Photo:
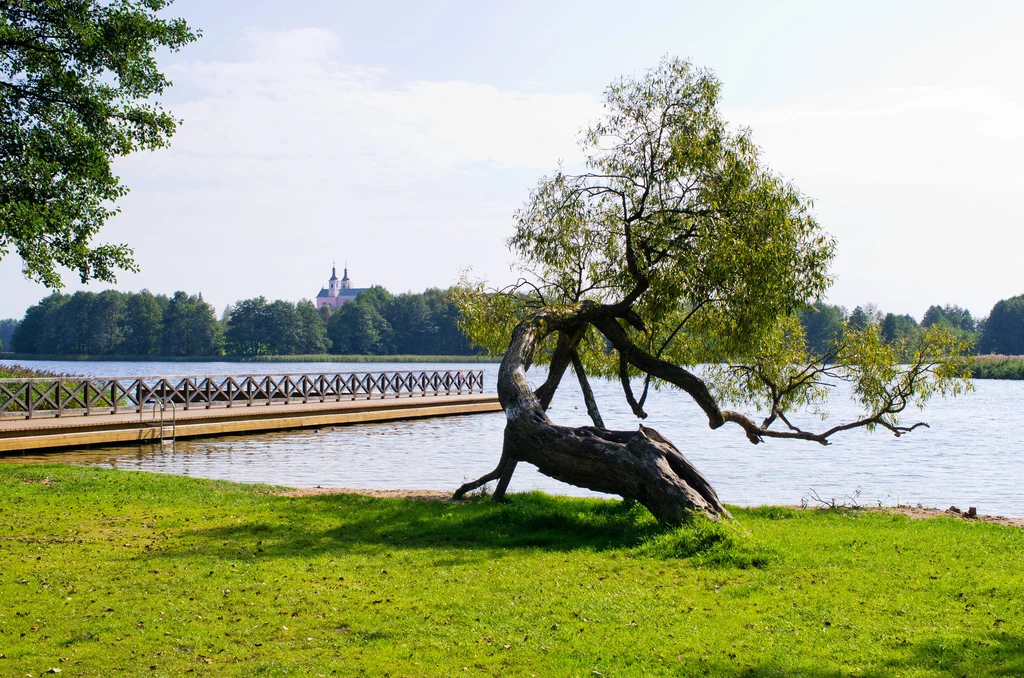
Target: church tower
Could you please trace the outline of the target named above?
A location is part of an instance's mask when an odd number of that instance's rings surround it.
[[[340,282],[336,274],[336,267],[332,264],[332,275],[329,281],[329,296],[334,297],[338,296],[341,288],[347,284],[346,281],[348,280],[347,273],[347,266],[346,269],[345,276],[343,281]]]
[[[316,297],[316,308],[319,309],[325,306],[340,307],[346,303],[355,299],[358,294],[367,288],[354,288],[348,274],[347,265],[343,268],[343,276],[339,279],[337,275],[336,265],[332,262],[332,271],[327,287],[321,288]]]

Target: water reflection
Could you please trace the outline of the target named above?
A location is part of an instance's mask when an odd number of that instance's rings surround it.
[[[886,432],[855,431],[839,437],[828,447],[806,442],[770,441],[753,447],[735,426],[711,432],[698,408],[681,392],[665,390],[651,394],[647,424],[660,430],[702,469],[728,504],[796,504],[811,487],[824,497],[853,495],[859,488],[861,503],[977,506],[980,512],[1024,516],[1019,486],[1024,479],[1021,442],[1015,433],[1024,426],[1024,382],[977,381],[977,392],[956,400],[935,400],[924,413],[911,412],[932,425],[898,439]],[[8,457],[7,461],[57,461],[279,485],[365,488],[454,489],[463,481],[491,470],[500,452],[504,416],[499,413],[471,416],[205,439],[139,447],[115,447],[57,454]],[[446,365],[301,363],[251,364],[187,364],[191,373],[346,371],[393,369],[484,369],[486,389],[493,393],[497,365]],[[65,367],[41,362],[47,369],[98,375],[133,375],[183,371],[181,363],[71,363]],[[631,429],[637,426],[615,383],[597,380],[593,385],[606,422],[610,427]],[[557,394],[550,414],[556,422],[573,425],[588,423],[576,381],[569,376]],[[537,489],[563,494],[584,495],[592,493],[554,481],[523,464],[512,481],[511,491]],[[832,401],[832,421],[852,417],[858,410],[842,392]],[[803,415],[801,423],[820,428],[811,415]],[[544,375],[531,373],[531,379],[539,384]]]

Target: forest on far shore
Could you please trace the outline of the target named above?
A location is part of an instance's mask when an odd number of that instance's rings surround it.
[[[890,344],[900,340],[912,339],[919,332],[933,325],[942,325],[950,328],[971,345],[974,353],[981,355],[1024,355],[1024,294],[997,302],[987,318],[975,319],[968,310],[956,305],[932,305],[925,311],[920,322],[909,314],[882,313],[873,303],[857,307],[850,313],[843,307],[820,301],[799,312],[809,352],[815,355],[822,355],[832,342],[842,334],[845,324],[860,330],[871,324],[879,326],[883,338]]]
[[[429,289],[424,292],[394,295],[378,285],[365,291],[340,308],[325,307],[317,310],[312,301],[269,301],[262,296],[229,304],[218,318],[215,308],[199,296],[179,291],[170,296],[148,292],[77,292],[72,295],[54,293],[28,309],[22,320],[0,320],[0,349],[26,355],[153,356],[181,357],[226,356],[248,357],[327,354],[352,355],[431,355],[464,356],[479,355],[458,327],[459,314],[450,290]],[[880,312],[872,303],[851,310],[820,301],[799,312],[810,354],[822,355],[847,325],[860,328],[875,324],[888,343],[911,338],[923,329],[938,324],[950,327],[971,344],[978,355],[1024,355],[1024,294],[997,302],[987,318],[975,319],[968,310],[955,305],[929,306],[919,322],[914,316]]]
[[[424,292],[394,295],[381,287],[372,287],[340,308],[327,307],[317,310],[312,301],[270,301],[261,296],[229,304],[218,318],[214,307],[199,296],[179,291],[170,296],[148,292],[77,292],[72,295],[53,293],[27,310],[23,320],[0,320],[1,349],[29,355],[148,356],[186,357],[219,356],[257,357],[271,355],[310,355],[331,353],[349,355],[476,355],[457,326],[458,313],[448,290],[429,289]]]

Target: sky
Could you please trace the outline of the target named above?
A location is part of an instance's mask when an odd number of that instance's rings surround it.
[[[560,162],[578,163],[577,134],[601,115],[601,93],[617,77],[639,75],[669,54],[713,70],[723,83],[721,109],[730,123],[750,127],[767,163],[814,200],[816,217],[839,244],[829,300],[849,307],[874,302],[881,310],[921,316],[931,304],[956,303],[984,318],[997,300],[1023,293],[1024,196],[1024,3],[1018,2],[661,2],[385,2],[178,0],[163,14],[183,17],[204,36],[178,53],[161,53],[158,61],[175,84],[161,99],[182,123],[169,149],[123,157],[114,167],[131,191],[96,240],[132,245],[142,272],[120,274],[116,289],[199,292],[219,309],[243,297],[312,298],[326,282],[332,265],[347,266],[355,287],[382,285],[395,293],[452,285],[465,269],[498,285],[514,279],[505,240],[531,187]],[[50,291],[22,276],[20,260],[13,253],[0,261],[0,318],[20,316]],[[84,289],[69,271],[67,291]]]

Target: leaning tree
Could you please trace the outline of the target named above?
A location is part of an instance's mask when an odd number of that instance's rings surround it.
[[[504,355],[498,378],[498,395],[507,419],[501,457],[493,471],[457,489],[457,498],[496,479],[495,500],[501,500],[518,461],[532,463],[542,473],[567,483],[641,502],[661,521],[676,524],[693,512],[729,516],[710,483],[671,442],[649,427],[624,432],[606,429],[587,375],[618,379],[632,412],[642,420],[649,389],[668,385],[687,392],[714,430],[733,424],[755,445],[771,437],[829,444],[831,436],[850,429],[883,427],[898,436],[925,424],[902,424],[900,414],[936,393],[957,394],[967,388],[963,344],[940,327],[888,345],[876,325],[847,329],[823,355],[808,355],[797,314],[828,289],[835,243],[816,222],[808,199],[761,161],[748,129],[731,129],[717,109],[720,86],[714,75],[679,59],[667,59],[640,78],[622,78],[606,90],[604,117],[581,136],[586,168],[575,174],[562,168],[541,180],[515,218],[516,230],[507,243],[518,257],[523,275],[515,285],[489,292],[483,283],[464,281],[459,294],[464,329],[476,344]],[[831,387],[847,381],[864,411],[860,418],[816,432],[794,424],[793,411],[811,409],[820,413]],[[554,424],[545,413],[569,365],[577,376],[593,426],[570,427]],[[548,364],[546,380],[533,390],[524,372],[539,362]],[[744,406],[760,413],[757,417],[738,411]]]

